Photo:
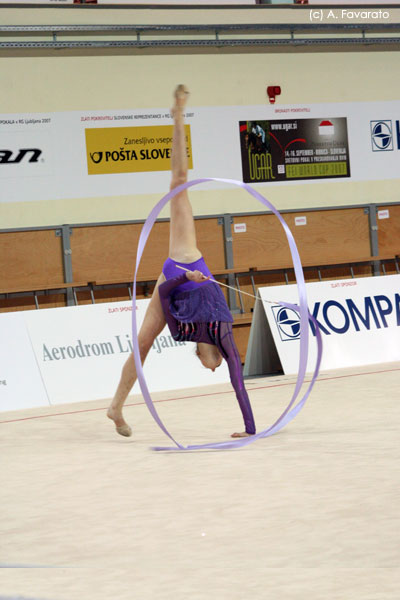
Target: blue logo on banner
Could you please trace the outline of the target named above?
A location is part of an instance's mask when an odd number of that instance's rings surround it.
[[[282,341],[293,340],[300,338],[300,319],[298,313],[292,309],[287,308],[278,306],[273,306],[272,309],[276,324]]]
[[[371,133],[372,149],[374,152],[383,151],[392,151],[393,147],[392,120],[384,120],[380,121],[370,121]]]
[[[369,296],[355,300],[349,297],[341,302],[331,299],[321,302],[317,300],[312,308],[312,315],[318,324],[321,334],[328,335],[337,334],[341,335],[346,334],[349,330],[357,332],[364,330],[381,329],[395,326],[400,327],[400,293],[395,293],[393,299],[383,294],[379,295]],[[271,306],[273,314],[282,341],[295,340],[300,339],[300,320],[299,315],[295,310],[279,306]],[[315,325],[309,320],[311,332],[315,337]]]

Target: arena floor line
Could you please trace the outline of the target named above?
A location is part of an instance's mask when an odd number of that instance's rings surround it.
[[[0,425],[3,424],[21,421],[58,416],[62,416],[74,414],[79,414],[87,412],[102,411],[106,410],[107,406],[83,409],[79,410],[63,412],[54,412],[56,410],[53,406],[53,412],[49,414],[34,415],[12,419],[0,420]],[[364,371],[352,373],[346,373],[342,375],[336,375],[331,377],[322,375],[319,377],[319,381],[325,381],[334,379],[338,379],[350,377],[356,377],[380,373],[381,374],[393,371],[400,371],[400,368],[394,369],[386,369],[375,371]],[[196,394],[188,396],[179,396],[168,398],[161,398],[157,399],[155,394],[153,399],[153,403],[177,401],[186,399],[199,398],[221,394],[231,393],[231,389],[220,391],[215,391],[211,393],[201,394]],[[295,377],[287,377],[292,380],[268,385],[263,385],[259,387],[251,387],[252,390],[266,389],[274,387],[290,386],[294,386]],[[145,401],[127,402],[125,406],[128,407],[144,405]],[[245,385],[255,385],[256,381],[247,380]],[[305,379],[304,384],[310,383],[310,379]],[[21,410],[16,413],[20,414]]]
[[[142,600],[241,600],[250,599],[296,600],[398,600],[400,579],[399,457],[400,367],[393,363],[323,373],[302,413],[282,432],[237,451],[185,453],[154,453],[149,447],[167,442],[141,401],[126,407],[126,417],[135,430],[132,438],[118,437],[104,414],[105,401],[70,405],[0,414],[0,599],[55,600],[137,599]],[[228,439],[230,432],[241,429],[241,416],[229,385],[154,395],[159,413],[174,437],[185,444]],[[291,375],[246,381],[259,430],[273,422],[287,404],[294,381]],[[37,418],[51,416],[53,411],[63,419]]]

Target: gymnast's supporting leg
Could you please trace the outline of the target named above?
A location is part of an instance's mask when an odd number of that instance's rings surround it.
[[[130,354],[122,370],[120,381],[116,392],[111,404],[108,409],[107,414],[108,418],[114,421],[118,433],[126,437],[131,436],[132,432],[130,427],[125,421],[123,417],[122,410],[125,402],[137,378],[135,363],[133,354]],[[146,312],[142,326],[138,335],[138,341],[142,365],[155,339],[163,329],[165,325],[165,320],[160,301],[158,290],[158,286],[165,281],[165,276],[161,274],[154,289],[152,298]]]

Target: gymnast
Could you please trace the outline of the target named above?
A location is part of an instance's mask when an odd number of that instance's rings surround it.
[[[170,231],[169,254],[158,279],[138,336],[140,355],[143,363],[155,339],[161,332],[167,323],[172,335],[176,341],[188,341],[197,342],[196,353],[203,366],[214,371],[222,363],[223,359],[227,360],[231,380],[244,420],[245,432],[233,433],[231,437],[245,437],[255,434],[255,424],[249,399],[244,385],[241,363],[232,332],[232,317],[223,294],[218,284],[209,280],[212,276],[196,243],[195,225],[187,191],[185,190],[170,200]],[[170,190],[187,181],[188,166],[183,114],[189,93],[183,85],[179,85],[175,90],[173,107],[171,111],[174,122],[171,161],[172,180]],[[118,434],[128,437],[132,435],[132,430],[123,418],[122,409],[130,391],[136,380],[136,372],[133,354],[131,354],[123,367],[119,384],[106,416],[113,420]]]

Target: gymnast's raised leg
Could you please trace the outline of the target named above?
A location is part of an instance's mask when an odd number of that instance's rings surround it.
[[[186,262],[191,262],[201,257],[201,253],[197,250],[195,230],[191,207],[186,192],[183,192],[171,200],[171,208],[169,256],[177,261]],[[171,166],[172,175],[171,182],[171,189],[187,181],[187,158],[183,114],[188,95],[186,88],[180,84],[175,91],[174,105],[171,111],[174,121]],[[155,339],[164,328],[166,321],[161,305],[158,290],[159,285],[165,281],[165,276],[161,273],[159,277],[138,336],[141,359],[143,363]],[[132,434],[131,428],[123,418],[123,406],[137,378],[133,354],[131,354],[123,367],[119,384],[112,402],[107,411],[107,416],[114,421],[117,432],[122,435],[128,437]]]
[[[186,189],[170,200],[170,230],[169,259],[164,266],[164,272],[167,273],[169,260],[185,264],[192,270],[195,262],[202,258],[202,254],[197,245],[196,233],[192,210],[187,191]],[[171,184],[171,189],[186,182],[188,173],[188,164],[183,112],[188,98],[188,90],[181,84],[176,90],[175,95],[176,101],[172,110],[174,121],[173,146],[171,158],[172,179]],[[216,346],[200,342],[197,346],[197,354],[204,367],[214,370],[222,363],[222,358]]]

